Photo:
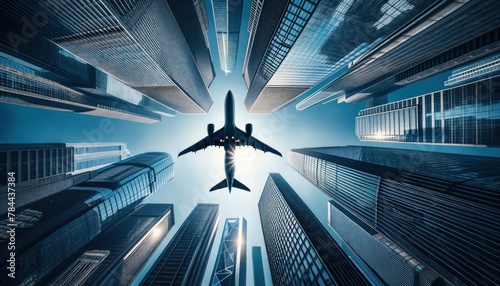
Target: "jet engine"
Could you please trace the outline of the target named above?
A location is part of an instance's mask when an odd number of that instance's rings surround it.
[[[250,137],[252,133],[253,129],[253,127],[251,123],[247,123],[245,127],[245,129],[246,135]]]
[[[207,132],[209,136],[212,136],[214,132],[214,124],[211,123],[207,125]]]

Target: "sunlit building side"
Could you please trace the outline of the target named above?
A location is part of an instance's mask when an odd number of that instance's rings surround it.
[[[479,60],[460,68],[454,69],[452,73],[444,83],[445,86],[453,86],[486,76],[493,74],[493,73],[498,74],[500,71],[500,53],[495,55]]]
[[[19,284],[26,283],[37,283],[87,243],[129,213],[144,199],[161,188],[168,181],[172,179],[174,174],[172,157],[168,153],[150,152],[131,157],[98,170],[94,177],[68,189],[36,201],[16,210],[16,272]],[[0,241],[2,262],[1,279],[2,283],[11,278],[7,276],[5,263],[8,255],[7,242],[8,218],[0,220]]]
[[[287,162],[300,174],[333,200],[330,206],[330,224],[351,248],[388,283],[395,278],[419,281],[428,281],[429,285],[439,284],[442,278],[447,285],[494,284],[500,277],[500,272],[495,262],[498,256],[495,250],[500,247],[500,239],[497,234],[500,230],[500,213],[496,210],[500,208],[499,158],[385,148],[349,146],[300,149],[289,151]],[[379,255],[385,258],[385,263],[380,263]]]
[[[471,83],[399,101],[361,110],[356,118],[356,134],[361,141],[380,141],[439,144],[486,146],[500,146],[500,88],[500,76]]]
[[[371,285],[364,275],[325,229],[307,206],[280,174],[271,173],[268,177],[258,204],[261,221],[273,284],[280,285]]]
[[[147,260],[155,250],[174,224],[173,204],[141,204],[132,212],[95,238],[76,253],[64,263],[45,280],[50,285],[129,285],[135,277],[144,266]]]
[[[246,245],[247,235],[246,220],[243,218],[227,218],[225,223],[220,245],[216,260],[214,269],[212,273],[210,285],[215,286],[229,286],[238,285],[242,286],[246,285],[246,264],[247,250]]]
[[[141,285],[202,285],[203,276],[204,276],[219,221],[219,204],[198,204],[186,219],[162,252],[141,283]]]

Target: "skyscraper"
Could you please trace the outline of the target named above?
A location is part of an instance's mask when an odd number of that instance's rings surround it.
[[[335,213],[332,226],[356,251],[361,252],[360,238],[365,236],[372,252],[359,254],[369,265],[377,251],[401,266],[392,268],[388,265],[379,265],[380,276],[388,277],[403,276],[408,267],[395,260],[401,256],[412,257],[438,274],[450,284],[459,285],[481,284],[494,285],[500,278],[500,272],[496,266],[498,256],[496,250],[500,248],[499,228],[500,214],[500,198],[499,189],[500,159],[496,158],[385,148],[348,146],[302,149],[295,149],[289,153],[288,162],[291,166],[333,200],[330,210]],[[410,258],[408,266],[415,267],[415,262]]]
[[[241,21],[243,1],[217,0],[212,0],[213,11],[214,15],[220,63],[221,69],[226,73],[232,72],[235,68]]]
[[[174,224],[173,204],[141,204],[132,212],[99,235],[77,252],[65,263],[50,275],[44,284],[49,283],[56,285],[90,285],[94,284],[105,285],[128,285],[143,267],[145,263]]]
[[[14,222],[6,218],[0,221],[0,257],[2,257],[1,279],[2,283],[10,279],[7,275],[6,262],[10,252],[7,248],[9,224],[16,224],[16,283],[35,283],[42,279],[83,246],[99,234],[131,211],[145,198],[156,191],[173,177],[173,162],[171,156],[165,153],[150,152],[131,157],[98,170],[96,176],[77,185],[55,194],[41,199],[20,208],[16,208],[16,214]]]
[[[431,1],[433,2],[408,24],[403,26],[371,49],[362,56],[351,62],[345,72],[327,79],[321,84],[310,90],[306,99],[297,105],[297,109],[304,109],[314,105],[335,99],[347,102],[358,102],[368,98],[382,95],[408,84],[495,53],[499,51],[500,29],[500,20],[496,16],[500,11],[500,3],[496,1]],[[401,12],[405,14],[421,7],[423,3],[404,1],[387,1],[380,10],[384,13],[380,23],[393,23],[392,19]],[[354,31],[354,36],[365,31]],[[455,33],[456,27],[460,27],[460,33]]]
[[[487,77],[491,77],[500,73],[500,54],[495,54],[495,55],[484,58],[461,67],[453,70],[452,73],[444,83],[445,86],[453,86],[469,82]]]
[[[441,144],[487,146],[500,146],[500,76],[491,78],[411,98],[366,109],[360,111],[356,119],[356,134],[361,141],[380,141],[413,142],[433,144]]]
[[[259,246],[256,246],[252,247],[252,258],[253,270],[254,284],[256,285],[265,286],[264,270],[262,258],[262,254],[261,247]]]
[[[214,268],[212,273],[210,285],[215,286],[221,286],[225,285],[230,286],[237,285],[246,286],[246,243],[247,239],[246,220],[243,218],[227,218],[225,223],[221,241]]]
[[[369,281],[328,233],[311,211],[284,179],[278,173],[270,173],[258,204],[264,238],[268,255],[273,284],[279,285],[370,285]]]
[[[91,178],[92,174],[88,172],[121,160],[127,157],[126,143],[114,142],[116,143],[66,143],[44,144],[0,144],[0,170],[4,175],[0,180],[0,199],[7,201],[8,192],[7,185],[7,172],[15,172],[16,207],[18,208],[42,198],[56,193]],[[2,205],[0,209],[0,214],[7,211],[7,205]]]
[[[212,81],[214,74],[209,51],[198,18],[202,17],[200,7],[189,1],[156,1],[152,0],[132,1],[111,1],[104,0],[85,4],[79,1],[55,2],[9,1],[3,4],[5,10],[9,10],[10,17],[17,19],[40,17],[44,23],[37,26],[37,32],[92,65],[112,75],[129,86],[157,101],[181,113],[206,113],[213,102],[207,87]],[[21,26],[9,33],[22,36]]]
[[[323,1],[316,0],[300,1],[267,1],[253,0],[249,22],[250,42],[248,46],[243,74],[248,90],[245,102],[248,111],[252,113],[271,113],[283,107],[308,90],[311,94],[325,88],[330,82],[344,74],[353,63],[372,49],[390,40],[392,34],[414,24],[415,19],[421,19],[437,9],[449,8],[453,4],[441,5],[440,1],[424,0],[410,3],[406,1]],[[464,4],[453,2],[455,6]]]
[[[198,204],[189,215],[160,255],[140,285],[157,285],[161,284],[176,285],[201,285],[216,232],[219,220],[218,204]]]

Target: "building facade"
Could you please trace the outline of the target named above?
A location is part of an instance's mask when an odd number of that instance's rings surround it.
[[[100,234],[71,257],[60,267],[45,279],[46,283],[53,285],[121,285],[130,284],[174,224],[173,204],[140,204],[136,209],[105,231]]]
[[[433,3],[408,25],[404,26],[385,40],[381,42],[360,58],[352,62],[347,71],[335,78],[331,78],[322,86],[311,92],[311,96],[330,94],[333,99],[340,93],[339,102],[358,102],[369,98],[386,94],[403,86],[499,52],[500,44],[500,20],[495,17],[500,11],[500,4],[496,1],[433,1]],[[460,27],[460,33],[451,33],[451,27]],[[401,5],[408,7],[408,2],[400,1]]]
[[[254,284],[257,285],[265,286],[264,268],[263,263],[262,255],[262,251],[260,246],[253,246],[252,249],[252,256],[253,272]]]
[[[172,157],[166,153],[151,152],[138,155],[100,169],[94,177],[68,189],[36,201],[20,208],[16,208],[16,275],[18,284],[29,283],[37,283],[87,243],[133,210],[142,200],[162,187],[165,183],[173,178],[173,164]],[[0,220],[0,242],[1,247],[0,255],[6,262],[9,253],[7,247],[8,239],[7,235],[8,225],[13,222],[7,218]],[[2,283],[7,283],[8,279],[6,266],[2,266]]]
[[[248,88],[245,104],[250,113],[271,113],[285,106],[307,91],[314,92],[325,88],[327,84],[342,75],[342,71],[369,51],[380,44],[390,35],[401,28],[411,24],[411,21],[433,7],[438,1],[425,0],[410,4],[406,1],[323,1],[316,0],[300,1],[267,1],[253,0],[248,27],[251,31],[243,75]]]
[[[499,184],[499,159],[495,158],[386,148],[349,146],[302,149],[292,150],[288,156],[288,164],[333,200],[330,206],[330,224],[363,260],[377,271],[378,275],[389,281],[395,277],[410,277],[414,273],[413,279],[427,279],[430,284],[443,282],[449,285],[466,285],[477,284],[492,285],[498,281],[500,274],[496,266],[497,255],[495,251],[500,245],[498,237],[500,213],[496,210],[500,207]],[[386,263],[381,264],[378,255],[386,258]],[[360,242],[363,237],[367,240]]]
[[[212,273],[210,285],[215,286],[221,286],[226,285],[230,286],[235,285],[246,285],[246,254],[247,250],[246,245],[247,237],[246,222],[245,218],[227,218],[225,223],[221,241],[214,268]]]
[[[73,174],[81,173],[98,169],[110,164],[123,160],[127,158],[127,148],[125,143],[119,142],[113,142],[109,143],[66,143],[66,146],[73,147],[74,153],[74,164],[75,166]]]
[[[304,202],[278,173],[270,173],[258,204],[264,238],[274,285],[370,285],[370,283],[360,270],[328,233]]]
[[[361,141],[378,141],[460,145],[487,146],[500,146],[500,75],[491,78],[399,101],[361,110],[356,118],[356,134]]]
[[[142,281],[140,285],[157,285],[161,284],[176,285],[201,285],[216,232],[219,220],[218,204],[198,204],[189,215],[168,244]]]
[[[103,0],[87,5],[78,1],[62,2],[52,2],[8,1],[3,4],[6,16],[16,19],[43,19],[44,24],[37,25],[37,34],[41,35],[99,69],[110,74],[129,86],[171,109],[183,113],[207,113],[213,102],[207,87],[213,79],[214,73],[210,55],[198,17],[203,11],[191,1],[159,1],[149,0],[120,2]],[[9,30],[4,34],[22,35],[22,25]]]
[[[500,71],[500,53],[492,56],[484,58],[462,67],[453,70],[452,73],[444,83],[445,86],[453,86],[464,83],[479,79],[486,77],[490,77],[493,75],[497,75]]]
[[[215,25],[221,70],[225,72],[226,74],[232,72],[235,68],[238,46],[240,28],[243,2],[241,1],[219,0],[213,0],[212,2]]]

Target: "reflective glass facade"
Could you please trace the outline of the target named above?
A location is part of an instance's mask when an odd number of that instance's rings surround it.
[[[356,118],[356,134],[361,141],[382,141],[413,142],[435,144],[494,146],[500,146],[500,88],[500,77],[494,77],[488,79],[396,102],[361,110]]]
[[[45,280],[45,284],[54,279],[50,284],[59,285],[89,285],[93,284],[108,285],[122,285],[131,283],[134,278],[170,229],[174,223],[173,204],[141,204],[134,211],[100,234],[76,253],[65,263],[67,267],[54,272]],[[88,258],[92,254],[97,255],[99,260]]]
[[[44,277],[75,252],[103,231],[134,209],[135,206],[173,177],[173,162],[171,156],[165,153],[146,153],[132,157],[99,170],[97,176],[64,191],[42,199],[15,211],[26,212],[24,222],[16,228],[17,239],[16,244],[16,271],[23,282],[38,281]],[[7,232],[1,232],[0,243],[2,249],[0,253],[1,257],[7,257]],[[7,279],[6,268],[2,266],[2,279]],[[6,228],[7,218],[0,222],[1,228]]]
[[[246,244],[247,239],[246,220],[243,218],[227,218],[225,224],[220,245],[211,279],[210,285],[215,286],[221,286],[246,285],[246,256],[247,251]]]
[[[268,113],[273,112],[284,106],[304,92],[320,83],[331,75],[352,64],[355,60],[364,55],[388,36],[410,22],[417,15],[433,4],[432,0],[412,1],[318,1],[312,0],[298,1],[279,1],[282,5],[277,8],[275,3],[270,4],[264,3],[259,17],[250,17],[249,27],[253,27],[258,20],[255,36],[251,34],[246,62],[257,61],[256,63],[246,63],[244,73],[249,89],[245,101],[248,111],[255,113]],[[265,90],[277,87],[292,89],[290,94],[276,99],[277,95]],[[299,87],[305,89],[297,94],[292,91]],[[275,30],[272,35],[268,33],[269,25]],[[257,14],[258,0],[256,2],[253,16]],[[270,14],[264,11],[271,8]],[[279,22],[274,21],[278,18]]]
[[[268,177],[258,204],[264,237],[273,281],[273,285],[371,285],[366,278],[328,233],[307,206],[287,183],[282,176],[276,173],[271,173]]]
[[[360,251],[359,256],[368,262],[375,254],[361,250],[359,242],[352,232],[359,232],[359,237],[369,234],[373,247],[370,251],[380,248],[379,244],[394,245],[393,250],[400,247],[451,284],[458,285],[485,284],[492,285],[500,278],[500,272],[493,261],[498,260],[498,256],[494,249],[500,249],[500,240],[496,234],[500,231],[500,213],[496,211],[500,206],[499,159],[495,158],[386,148],[347,146],[304,149],[295,149],[289,153],[288,164],[330,197],[346,217],[339,217],[338,211],[336,227],[347,242],[353,244],[354,251]],[[383,277],[404,277],[406,274],[390,271],[403,271],[406,267],[401,267],[378,269]],[[366,178],[373,178],[378,182],[371,187]],[[377,232],[390,241],[378,241]],[[395,264],[400,256],[390,252]],[[366,203],[367,194],[372,193],[370,205]],[[351,184],[350,188],[342,188],[343,181]],[[375,216],[366,216],[368,208],[373,208],[370,213]],[[345,200],[352,196],[357,200]]]
[[[206,45],[199,21],[190,21],[186,15],[198,15],[193,2],[140,0],[142,1],[98,1],[90,3],[82,3],[78,1],[33,3],[29,1],[8,1],[3,5],[13,18],[20,19],[24,17],[31,19],[37,12],[44,11],[48,18],[49,25],[41,25],[38,30],[40,34],[94,66],[112,75],[140,92],[177,111],[184,113],[206,113],[213,102],[207,87],[213,79],[214,74],[209,51]],[[184,35],[186,27],[192,27],[189,34]]]
[[[452,70],[452,75],[448,77],[448,80],[444,82],[444,86],[452,86],[481,77],[500,71],[500,54],[498,54],[493,56],[485,58],[467,65],[463,67]]]
[[[243,1],[217,0],[213,0],[212,3],[215,23],[217,36],[217,40],[219,52],[220,66],[223,71],[227,73],[232,72],[235,67],[238,46],[239,34],[241,22],[242,7]]]
[[[264,269],[262,257],[262,251],[260,246],[253,246],[252,249],[252,255],[253,273],[254,281],[255,285],[265,286]]]
[[[198,204],[186,219],[163,251],[141,283],[141,285],[201,285],[216,232],[219,220],[219,204]]]
[[[115,142],[111,143],[66,143],[67,146],[74,148],[75,169],[73,173],[76,174],[97,169],[124,159],[127,157],[127,148],[125,143]]]

